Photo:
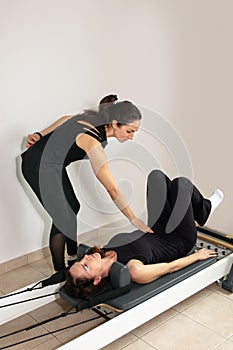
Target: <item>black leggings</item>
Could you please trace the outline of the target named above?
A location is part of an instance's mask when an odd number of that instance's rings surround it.
[[[187,241],[194,245],[196,241],[197,232],[196,228],[195,221],[201,226],[203,226],[207,220],[209,216],[211,208],[211,202],[207,199],[205,199],[196,187],[192,183],[189,179],[182,177],[176,178],[171,181],[161,170],[154,170],[148,175],[147,192],[148,227],[149,225],[156,233],[156,228],[160,226],[164,227],[165,233],[171,234],[174,233],[186,241]]]
[[[64,234],[52,223],[50,234],[49,244],[54,268],[57,271],[65,269],[65,258],[64,260],[65,244],[66,246],[68,255],[73,255],[77,254],[77,241],[71,239]],[[62,184],[66,198],[73,212],[77,215],[80,205],[76,197],[72,186],[66,171],[66,169],[63,169],[62,176]],[[43,206],[43,202],[41,198],[40,188],[39,181],[39,170],[38,172],[25,165],[23,160],[22,167],[22,172],[26,180],[38,198]]]

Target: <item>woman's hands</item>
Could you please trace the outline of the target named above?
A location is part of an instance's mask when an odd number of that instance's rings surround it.
[[[140,230],[146,233],[146,232],[153,233],[154,233],[152,229],[151,231],[151,228],[146,225],[142,220],[136,217],[134,217],[131,221],[130,219],[131,224],[139,230]]]
[[[37,134],[29,134],[28,136],[27,134],[26,141],[26,147],[28,148],[30,147],[38,141],[40,140],[40,136]]]
[[[196,250],[194,254],[196,254],[198,260],[203,260],[207,259],[211,257],[216,257],[218,254],[214,251],[209,249],[204,248]]]

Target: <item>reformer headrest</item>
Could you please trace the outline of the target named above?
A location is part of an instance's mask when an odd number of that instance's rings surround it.
[[[117,261],[112,264],[110,271],[110,280],[112,285],[114,289],[121,288],[122,288],[130,284],[130,275],[128,269],[128,267],[123,264],[122,263]],[[77,255],[77,260],[80,261],[84,256],[90,252],[91,247],[84,244],[80,244],[78,248]]]

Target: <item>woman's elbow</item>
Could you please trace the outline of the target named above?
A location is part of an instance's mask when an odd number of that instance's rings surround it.
[[[147,283],[143,280],[142,276],[143,277],[141,272],[143,271],[140,268],[140,266],[131,266],[129,269],[131,281],[137,283],[141,284],[143,283]]]
[[[106,188],[107,191],[113,201],[115,201],[117,199],[118,195],[117,189],[115,188]]]

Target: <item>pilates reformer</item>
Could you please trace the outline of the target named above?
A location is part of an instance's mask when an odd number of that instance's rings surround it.
[[[97,327],[62,346],[60,349],[87,349],[88,345],[93,349],[99,349],[129,332],[209,285],[217,281],[220,286],[230,292],[233,292],[233,237],[204,227],[198,227],[198,238],[194,250],[203,247],[214,250],[218,253],[217,258],[210,258],[206,260],[199,261],[180,270],[163,276],[156,280],[148,284],[140,285],[130,281],[129,273],[127,267],[118,262],[113,264],[110,274],[110,281],[106,287],[101,292],[84,299],[72,297],[65,292],[64,287],[50,286],[45,288],[47,292],[45,300],[58,297],[58,295],[71,306],[67,312],[33,325],[30,329],[58,318],[66,316],[87,309],[91,309],[97,314],[97,318],[101,317],[106,321]],[[28,291],[38,294],[30,302],[32,305],[23,312],[21,314],[45,304],[41,290],[30,290],[30,285]],[[81,243],[78,250],[78,255],[79,259],[88,252],[89,247]],[[9,309],[16,305],[16,301],[9,305]],[[3,339],[12,334],[2,335]],[[3,323],[10,320],[6,318]],[[25,329],[14,332],[15,333],[25,330]],[[2,350],[9,346],[1,348]],[[19,316],[19,312],[15,317]]]

